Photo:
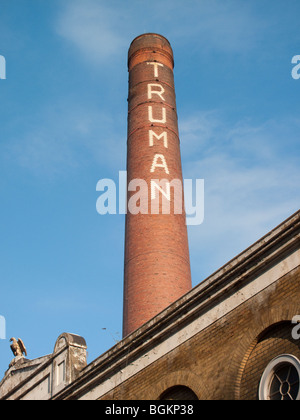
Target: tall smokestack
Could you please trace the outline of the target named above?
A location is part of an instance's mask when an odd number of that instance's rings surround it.
[[[182,188],[175,193],[176,186],[181,187],[183,182],[181,164],[173,70],[174,65],[172,49],[167,39],[160,35],[151,33],[142,35],[134,39],[129,49],[128,58],[129,82],[127,159],[128,207],[126,219],[125,246],[123,334],[124,337],[138,328],[156,315],[191,289],[191,279],[187,232],[184,209]],[[170,205],[169,211],[164,209],[163,205]],[[146,182],[147,189],[143,188]]]

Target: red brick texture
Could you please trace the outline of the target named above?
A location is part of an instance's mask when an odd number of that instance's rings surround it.
[[[128,57],[129,80],[127,169],[128,183],[136,179],[144,180],[148,187],[146,196],[140,192],[140,200],[137,200],[137,192],[142,191],[137,188],[128,193],[128,202],[134,200],[137,206],[144,204],[140,213],[132,214],[129,208],[126,218],[124,282],[124,304],[123,333],[124,337],[152,318],[191,289],[191,279],[187,232],[182,192],[181,214],[175,210],[174,200],[175,194],[172,188],[169,201],[156,189],[156,200],[159,200],[158,214],[151,214],[151,206],[155,201],[151,192],[151,180],[165,180],[170,183],[174,179],[182,181],[182,174],[173,71],[173,54],[169,42],[162,36],[155,34],[145,34],[135,39],[130,46]],[[162,204],[170,204],[170,214],[162,214]],[[167,191],[166,184],[162,184],[163,191]]]

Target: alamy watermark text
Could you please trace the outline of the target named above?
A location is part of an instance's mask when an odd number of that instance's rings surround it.
[[[6,79],[6,60],[4,56],[0,55],[0,79]]]
[[[295,315],[292,319],[292,324],[297,324],[293,327],[292,332],[292,338],[295,340],[299,340],[300,338],[300,315]]]
[[[292,69],[292,78],[296,80],[300,79],[300,55],[295,55],[292,59],[292,64],[296,64]]]
[[[101,179],[97,184],[96,191],[101,192],[96,204],[97,211],[100,215],[111,214],[128,214],[181,214],[185,212],[187,225],[199,225],[203,223],[204,219],[204,179],[196,179],[194,183],[192,179],[184,179],[183,184],[180,179],[152,179],[148,182],[142,179],[133,179],[127,184],[127,171],[119,171],[119,189],[113,180],[109,179]],[[119,202],[117,207],[117,201]]]
[[[0,315],[0,339],[5,340],[6,338],[6,321],[4,317]]]

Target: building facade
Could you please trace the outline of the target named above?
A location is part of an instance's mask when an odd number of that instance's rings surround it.
[[[9,369],[0,385],[0,399],[107,400],[132,400],[187,399],[214,400],[300,399],[300,325],[300,215],[299,211],[163,311],[117,344],[90,364],[86,365],[84,353],[86,348],[84,340],[73,336],[55,349],[54,354],[34,361],[26,361]],[[78,363],[67,355],[75,349],[80,354]],[[55,364],[60,347],[61,359]],[[57,380],[59,370],[62,383]]]
[[[65,333],[58,338],[52,354],[31,361],[19,356],[12,361],[0,385],[0,400],[266,400],[300,400],[300,210],[197,286],[191,289],[186,227],[183,222],[184,214],[141,214],[136,217],[128,216],[126,223],[124,305],[124,339],[87,366],[86,360],[86,343],[82,337]],[[129,181],[146,176],[151,184],[152,174],[158,170],[157,177],[161,178],[162,174],[182,180],[173,77],[173,57],[168,40],[156,34],[147,34],[135,39],[129,51],[130,88],[129,93],[128,167]],[[153,197],[146,197],[149,205]]]

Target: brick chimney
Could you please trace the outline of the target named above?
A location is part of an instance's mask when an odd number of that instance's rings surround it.
[[[129,84],[127,158],[128,208],[126,217],[125,242],[123,337],[141,326],[191,289],[191,279],[187,232],[183,200],[181,158],[173,72],[174,62],[172,49],[167,39],[160,35],[149,33],[135,38],[131,44],[128,55]]]

